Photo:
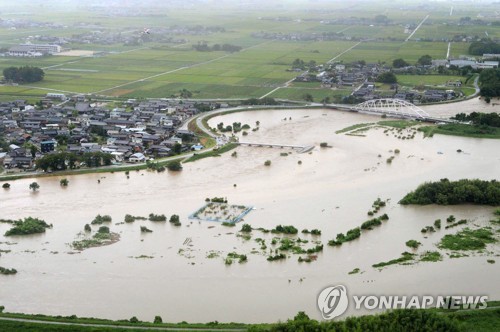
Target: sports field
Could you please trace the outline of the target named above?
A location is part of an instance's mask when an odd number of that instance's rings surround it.
[[[226,99],[268,96],[278,98],[301,99],[305,93],[311,94],[315,100],[351,92],[325,89],[312,85],[284,85],[296,76],[297,72],[287,71],[297,57],[307,62],[313,60],[320,64],[332,60],[348,63],[359,60],[391,64],[394,59],[401,58],[413,64],[423,55],[429,54],[433,59],[445,59],[449,43],[443,40],[459,34],[481,34],[485,28],[491,38],[500,38],[500,26],[458,26],[454,24],[463,16],[484,12],[484,8],[467,8],[460,4],[455,6],[454,15],[450,16],[448,5],[416,6],[386,2],[383,11],[376,5],[352,6],[342,3],[330,3],[328,8],[304,1],[297,1],[296,5],[289,8],[271,7],[267,10],[234,6],[221,10],[214,3],[204,8],[150,8],[132,16],[133,8],[127,8],[121,16],[110,10],[101,11],[83,6],[54,10],[47,5],[22,15],[23,20],[27,17],[36,22],[55,22],[64,27],[16,28],[0,27],[0,47],[6,48],[31,40],[29,36],[65,37],[88,34],[136,36],[138,43],[127,46],[122,43],[72,43],[65,45],[72,53],[40,58],[24,58],[0,57],[0,69],[12,66],[31,65],[43,68],[46,74],[42,82],[20,86],[0,86],[0,99],[35,98],[50,92],[73,94],[81,93],[112,98],[140,98],[176,96],[182,88],[192,91],[192,98],[209,99]],[[224,27],[223,31],[204,33],[178,33],[172,36],[177,42],[161,40],[164,29],[174,26],[183,27]],[[215,44],[230,44],[242,47],[240,52],[230,53],[221,51],[199,52],[191,46],[200,42]],[[343,19],[350,17],[371,19],[378,15],[385,15],[391,24],[346,23]],[[342,34],[348,40],[315,41],[305,38],[323,33]],[[418,24],[427,14],[429,18],[406,43],[405,24]],[[420,76],[415,78],[404,77],[404,84],[435,84],[435,77]],[[451,43],[451,56],[467,55],[468,42]],[[2,11],[3,17],[19,19],[13,3]],[[145,26],[151,29],[151,41],[144,40],[140,33]],[[274,39],[253,36],[259,32],[280,33]]]

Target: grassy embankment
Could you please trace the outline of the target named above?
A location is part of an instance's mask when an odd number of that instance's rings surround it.
[[[448,135],[468,137],[475,138],[483,138],[500,139],[500,128],[498,128],[487,126],[479,126],[464,124],[443,124],[445,125],[428,126],[420,127],[419,130],[423,132],[425,137],[431,137],[435,134],[439,134]]]
[[[420,331],[425,329],[431,331],[439,330],[446,331],[472,331],[483,332],[496,331],[500,320],[500,310],[498,301],[490,301],[487,309],[478,310],[456,309],[452,310],[442,309],[408,310],[398,310],[381,314],[346,318],[345,320],[321,322],[310,319],[305,314],[300,313],[293,319],[283,323],[269,324],[211,323],[202,324],[176,323],[151,323],[137,321],[133,323],[128,320],[115,321],[91,318],[63,317],[56,317],[41,315],[31,315],[6,313],[0,314],[0,329],[5,332],[16,331],[57,331],[61,332],[72,331],[118,331],[120,327],[129,331],[144,331],[148,328],[157,329],[166,328],[184,330],[224,331],[228,329],[246,331],[311,331],[315,330],[342,331],[358,331],[362,327],[366,330],[376,329],[382,331]],[[14,318],[43,321],[47,322],[18,322],[1,320],[2,317]],[[72,325],[54,325],[49,322],[64,322]],[[73,325],[74,324],[93,324],[98,326]]]
[[[10,175],[0,176],[0,182],[5,181],[10,181],[25,178],[34,178],[55,176],[74,175],[84,174],[105,173],[123,172],[130,171],[137,171],[147,169],[148,167],[146,163],[142,163],[138,165],[122,166],[108,166],[97,168],[90,168],[70,170],[53,172],[54,173],[21,173]],[[156,160],[155,162],[160,166],[166,166],[171,162],[178,159],[186,158],[189,153],[185,153],[185,154]]]
[[[418,130],[424,133],[424,137],[431,137],[435,134],[440,134],[476,138],[481,138],[500,139],[500,128],[497,128],[489,126],[479,126],[466,124],[450,123],[451,124],[433,125],[429,125],[419,126]],[[403,129],[421,124],[420,122],[405,120],[386,120],[377,122],[377,125]],[[375,123],[362,123],[350,126],[337,131],[336,134],[347,133],[359,129],[367,129],[375,124]]]
[[[368,129],[377,125],[379,126],[395,128],[399,129],[403,129],[417,125],[419,122],[408,120],[383,120],[375,123],[364,123],[352,125],[342,129],[336,131],[335,133],[338,134],[347,133],[359,130],[363,130]]]
[[[184,163],[193,162],[197,160],[198,160],[210,157],[216,157],[221,156],[221,154],[229,151],[239,146],[235,143],[229,143],[219,148],[205,152],[204,152],[197,154],[196,153],[192,156],[188,158],[184,161]]]

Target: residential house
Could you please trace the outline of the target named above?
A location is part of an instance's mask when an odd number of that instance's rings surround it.
[[[146,159],[145,155],[139,152],[132,154],[129,158],[129,162],[134,163],[145,162],[146,160]]]

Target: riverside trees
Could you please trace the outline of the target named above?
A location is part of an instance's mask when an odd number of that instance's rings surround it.
[[[89,152],[79,155],[68,152],[61,152],[59,153],[48,154],[36,161],[36,167],[45,171],[51,170],[55,171],[59,170],[74,169],[78,167],[80,163],[84,163],[88,167],[110,166],[113,159],[113,156],[109,154],[101,152]]]
[[[414,191],[407,194],[399,203],[404,205],[411,204],[425,205],[427,204],[452,205],[470,203],[488,205],[500,205],[500,182],[495,180],[487,181],[476,179],[471,180],[465,179],[454,181],[450,181],[446,178],[436,182],[430,182],[422,184]]]

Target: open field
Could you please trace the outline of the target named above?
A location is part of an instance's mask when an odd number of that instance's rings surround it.
[[[402,85],[410,86],[421,85],[444,86],[449,81],[463,81],[465,84],[465,78],[460,76],[442,75],[421,75],[423,76],[415,75],[398,75],[398,82]]]
[[[489,6],[473,8],[454,3],[454,15],[450,16],[450,7],[445,4],[430,4],[422,5],[412,2],[403,5],[385,2],[382,12],[379,4],[370,3],[359,6],[338,3],[322,4],[299,1],[287,10],[271,4],[266,8],[248,10],[229,5],[226,12],[213,5],[198,9],[175,8],[146,8],[137,13],[129,7],[118,14],[111,9],[99,11],[82,6],[53,10],[50,6],[19,14],[14,4],[8,4],[2,12],[4,19],[30,20],[34,22],[55,22],[61,26],[26,27],[12,28],[0,27],[0,47],[6,48],[29,41],[34,42],[33,36],[66,37],[97,34],[120,35],[136,38],[136,43],[127,46],[122,42],[96,43],[79,43],[72,41],[63,47],[74,50],[64,56],[33,58],[0,57],[0,69],[12,66],[31,65],[43,68],[46,73],[44,81],[27,86],[0,86],[0,100],[16,98],[36,98],[54,90],[70,94],[83,93],[122,98],[172,97],[182,88],[193,92],[193,98],[237,98],[260,97],[283,85],[298,74],[286,71],[297,57],[307,62],[313,60],[320,64],[333,59],[346,63],[360,60],[390,64],[399,57],[413,64],[426,53],[435,59],[445,59],[448,45],[446,39],[463,34],[485,36],[485,30],[491,38],[500,38],[500,26],[457,26],[457,21],[464,16],[474,17],[490,10]],[[292,87],[275,91],[269,96],[302,100],[303,93],[309,93],[316,98],[332,97],[340,93],[322,89],[309,91],[308,87],[297,84]],[[191,45],[204,41],[209,45],[226,43],[242,47],[241,52],[196,52]],[[222,31],[194,33],[183,31],[172,34],[172,38],[183,42],[163,40],[164,30],[175,25],[182,27],[223,27]],[[435,85],[437,78],[432,76],[403,77],[403,85],[417,84]],[[403,32],[406,24],[418,24],[427,15],[431,16],[407,43],[403,41],[409,36]],[[451,56],[468,55],[468,42],[453,42],[451,48]],[[318,41],[309,37],[324,34],[344,36],[343,40]],[[385,15],[390,24],[368,24],[376,15]],[[152,40],[148,42],[142,39],[140,32],[146,26],[151,28]],[[253,35],[260,32],[281,34],[274,38],[260,38]],[[365,21],[344,22],[349,17],[361,18]],[[92,58],[89,52],[104,52]],[[284,38],[293,33],[293,38]]]

